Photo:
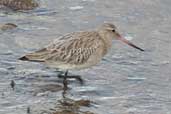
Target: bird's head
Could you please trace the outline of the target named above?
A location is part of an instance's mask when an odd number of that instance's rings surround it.
[[[119,40],[129,45],[130,46],[135,48],[141,51],[145,51],[144,50],[135,45],[120,35],[115,25],[114,25],[110,23],[104,23],[99,29],[101,30],[99,31],[104,31],[104,34],[109,35],[109,37],[111,37],[116,40]]]

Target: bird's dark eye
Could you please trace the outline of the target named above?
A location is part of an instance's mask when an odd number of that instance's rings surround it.
[[[113,29],[112,32],[115,32],[115,29]]]

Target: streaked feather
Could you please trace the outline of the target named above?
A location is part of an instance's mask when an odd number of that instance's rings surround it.
[[[91,56],[99,49],[100,49],[104,46],[103,42],[98,33],[94,32],[75,32],[66,35],[55,40],[49,45],[45,48],[41,50],[37,51],[33,53],[28,54],[24,57],[28,58],[28,60],[34,61],[53,62],[57,62],[77,65],[86,63]]]

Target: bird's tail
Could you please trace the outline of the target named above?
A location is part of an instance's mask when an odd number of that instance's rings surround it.
[[[37,51],[33,53],[26,54],[26,55],[20,58],[19,59],[19,60],[26,61],[40,62],[44,62],[47,54],[47,50],[46,49],[42,49],[42,50]]]
[[[30,61],[28,60],[30,59],[25,56],[21,57],[18,59],[24,61]]]

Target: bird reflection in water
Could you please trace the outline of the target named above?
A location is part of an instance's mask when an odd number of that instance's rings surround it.
[[[55,108],[51,109],[53,110],[52,112],[46,111],[42,111],[41,114],[94,114],[93,112],[87,111],[82,111],[81,108],[84,107],[90,107],[92,102],[93,101],[83,99],[77,100],[74,99],[69,97],[69,90],[67,88],[63,87],[62,96],[61,96],[62,98],[58,100],[57,101]]]

